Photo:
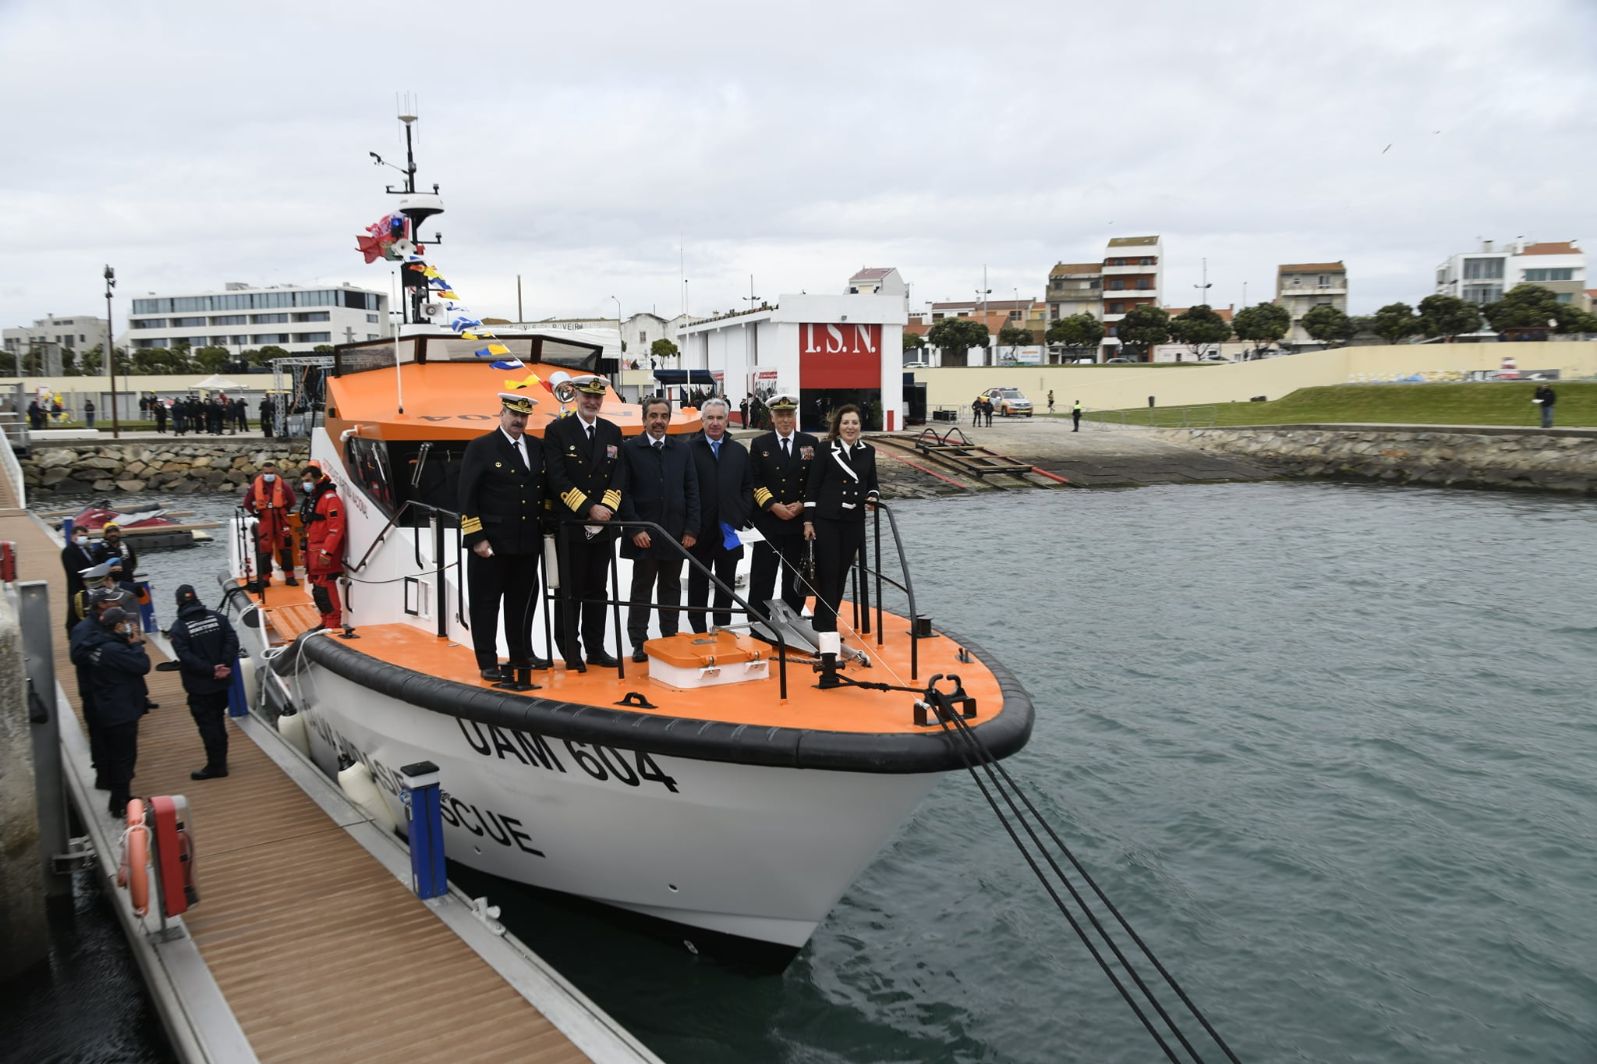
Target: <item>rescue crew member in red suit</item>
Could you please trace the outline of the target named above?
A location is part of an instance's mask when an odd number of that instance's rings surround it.
[[[303,470],[302,485],[308,500],[313,500],[306,524],[306,567],[313,600],[321,613],[321,628],[335,628],[341,626],[341,605],[336,580],[343,573],[346,536],[344,507],[333,481],[313,464]]]
[[[295,507],[295,494],[279,473],[274,462],[263,463],[261,472],[246,490],[242,504],[245,510],[258,518],[256,529],[256,566],[255,579],[249,586],[250,591],[261,592],[271,583],[272,557],[275,552],[285,577],[284,582],[287,586],[297,586],[293,563],[292,533],[289,518]]]

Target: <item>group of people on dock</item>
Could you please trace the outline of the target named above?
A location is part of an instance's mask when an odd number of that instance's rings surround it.
[[[669,434],[672,404],[661,395],[642,402],[644,432],[629,439],[601,413],[608,386],[601,376],[575,379],[576,410],[550,424],[541,441],[525,433],[533,405],[522,393],[502,392],[499,427],[469,443],[462,460],[459,490],[462,542],[469,551],[467,576],[474,650],[482,680],[509,681],[519,669],[551,669],[553,661],[533,654],[531,629],[544,534],[557,530],[560,604],[554,619],[554,643],[567,668],[612,667],[618,663],[605,647],[606,583],[615,543],[633,565],[625,625],[633,660],[643,662],[651,610],[657,608],[663,637],[680,631],[684,556],[694,559],[687,581],[687,623],[695,633],[733,624],[732,584],[744,547],[738,531],[754,526],[764,539],[754,545],[748,602],[763,611],[782,573],[781,598],[796,614],[814,592],[816,631],[833,631],[848,569],[863,542],[865,511],[879,496],[873,448],[862,440],[859,408],[847,405],[835,412],[827,441],[796,430],[798,399],[776,394],[765,403],[773,428],[744,445],[728,435],[730,406],[723,398],[704,399],[699,409],[702,431],[687,438]],[[496,635],[502,608],[509,661],[499,661]],[[814,576],[803,575],[813,548]]]

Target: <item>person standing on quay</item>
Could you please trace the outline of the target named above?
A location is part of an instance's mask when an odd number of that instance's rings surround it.
[[[156,427],[156,431],[160,434],[165,435],[168,413],[166,404],[158,398],[154,405],[153,411]]]
[[[206,755],[205,767],[189,773],[192,780],[228,777],[227,759],[228,743],[225,720],[233,671],[239,651],[239,642],[236,632],[225,616],[204,606],[191,585],[184,584],[176,590],[177,617],[169,631],[170,642],[177,659],[189,708],[199,733]]]
[[[469,442],[462,459],[458,506],[461,516],[462,544],[468,549],[467,576],[473,649],[482,680],[499,683],[512,678],[498,661],[498,633],[502,600],[509,668],[549,668],[552,662],[533,656],[531,634],[542,544],[541,520],[546,489],[545,459],[540,441],[524,432],[534,405],[526,395],[501,391],[498,428]]]
[[[659,525],[685,548],[693,548],[700,525],[700,499],[693,459],[688,446],[666,436],[672,410],[667,399],[658,396],[643,400],[644,433],[623,445],[628,489],[619,510],[622,521],[650,521]],[[682,555],[672,544],[657,542],[658,535],[646,529],[624,529],[620,555],[633,561],[626,624],[634,662],[644,662],[651,599],[659,602],[659,628],[662,638],[678,634]]]
[[[750,449],[754,507],[753,523],[764,539],[754,544],[749,600],[754,607],[764,611],[774,592],[779,561],[782,569],[781,599],[797,615],[801,614],[808,591],[798,577],[804,554],[803,522],[805,486],[820,443],[814,436],[796,430],[798,399],[790,394],[771,395],[767,406],[775,429],[751,441]]]
[[[92,546],[88,531],[82,528],[74,528],[71,537],[60,553],[60,557],[67,584],[66,590],[68,607],[67,612],[66,629],[69,635],[80,618],[73,616],[75,602],[80,601],[79,597],[87,588],[82,572],[97,565],[96,552]]]
[[[861,420],[858,408],[849,403],[836,412],[826,445],[811,467],[805,494],[804,538],[815,541],[817,594],[813,626],[816,632],[836,632],[838,615],[849,571],[865,542],[865,514],[867,505],[877,502],[879,491],[874,449],[861,439]]]
[[[1074,401],[1073,407],[1071,413],[1073,425],[1072,432],[1079,432],[1080,425],[1083,412],[1083,408],[1080,399]]]
[[[115,605],[99,616],[100,630],[79,644],[74,653],[74,663],[89,666],[96,713],[100,721],[105,762],[100,769],[110,792],[108,811],[113,818],[124,818],[136,765],[138,726],[145,709],[145,677],[151,669],[143,638],[130,614]]]
[[[622,436],[618,426],[599,416],[608,388],[604,377],[589,375],[571,380],[578,401],[575,414],[549,423],[545,433],[545,464],[549,493],[562,504],[555,508],[562,518],[579,517],[585,524],[565,529],[565,569],[560,586],[561,606],[556,618],[556,638],[568,668],[583,669],[583,643],[587,646],[586,663],[608,668],[618,663],[605,649],[607,573],[613,556],[613,531],[609,524],[621,503],[626,484],[626,465],[621,459]]]
[[[259,420],[264,438],[273,438],[275,433],[275,404],[269,395],[264,395],[259,405]]]
[[[80,644],[97,639],[102,630],[100,620],[104,611],[117,603],[120,592],[103,588],[85,591],[79,601],[82,613],[69,617],[69,658],[74,664],[80,701],[87,730],[91,756],[91,765],[95,770],[95,789],[109,790],[108,774],[109,760],[104,745],[100,722],[93,697],[93,675],[86,657],[79,654]]]
[[[1047,403],[1048,413],[1051,414],[1055,412],[1055,396],[1054,392],[1051,388],[1047,394]]]
[[[705,399],[700,414],[703,431],[691,444],[700,497],[700,516],[697,539],[692,552],[698,563],[712,572],[725,589],[718,587],[714,596],[713,622],[718,628],[731,625],[732,586],[735,581],[737,563],[744,551],[736,530],[746,526],[753,494],[749,453],[727,434],[730,405],[722,398]],[[710,601],[710,577],[696,567],[690,571],[688,586],[689,624],[695,633],[704,633],[712,619],[703,610]]]
[[[255,531],[256,573],[249,590],[262,594],[271,583],[273,554],[277,556],[287,586],[297,586],[293,561],[293,547],[289,516],[295,506],[295,494],[279,474],[276,464],[270,461],[263,464],[261,472],[246,490],[242,503],[243,508],[258,519]]]
[[[313,601],[320,613],[320,628],[335,628],[341,626],[341,604],[336,581],[343,572],[346,538],[344,507],[333,482],[317,465],[311,464],[302,471],[302,483],[306,501],[302,505],[302,526],[305,531],[304,561]]]
[[[1543,383],[1535,390],[1533,401],[1540,405],[1541,428],[1554,428],[1554,408],[1556,401],[1556,395],[1553,389],[1547,384]]]
[[[84,408],[85,427],[92,430],[95,426],[96,407],[92,399],[87,399],[84,404]]]
[[[109,562],[111,576],[114,582],[131,594],[137,597],[136,576],[138,556],[131,546],[124,542],[121,528],[116,522],[107,522],[102,528],[103,538],[95,553],[95,562]]]

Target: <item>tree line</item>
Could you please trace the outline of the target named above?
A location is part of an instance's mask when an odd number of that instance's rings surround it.
[[[1333,306],[1315,306],[1300,321],[1310,338],[1323,343],[1346,343],[1359,336],[1374,336],[1393,344],[1417,335],[1448,340],[1479,331],[1484,323],[1509,338],[1597,332],[1597,316],[1558,300],[1556,292],[1528,282],[1514,287],[1498,302],[1481,306],[1452,296],[1432,295],[1421,300],[1417,308],[1405,303],[1392,303],[1367,316],[1351,316]],[[1259,349],[1279,342],[1292,328],[1288,310],[1274,303],[1259,303],[1236,312],[1229,324],[1208,305],[1199,304],[1174,317],[1152,303],[1135,306],[1116,325],[1116,336],[1129,357],[1145,358],[1153,346],[1176,341],[1190,346],[1195,354],[1235,336]],[[929,345],[956,351],[989,346],[992,339],[985,325],[968,318],[948,318],[934,324],[925,337],[905,333],[905,350]],[[1044,336],[1045,343],[1075,351],[1095,350],[1105,336],[1104,323],[1088,314],[1076,314],[1051,323]],[[1008,324],[1001,329],[997,340],[1001,346],[1023,346],[1035,343],[1033,331]]]
[[[230,370],[249,372],[268,367],[273,359],[290,356],[291,352],[279,346],[269,345],[235,354],[226,348],[211,346],[196,348],[179,345],[174,348],[135,349],[130,353],[124,348],[116,348],[117,372],[138,375],[161,375],[214,374]],[[97,376],[105,372],[103,344],[80,351],[61,349],[62,375],[68,377]],[[23,353],[10,353],[9,366],[15,376],[44,376],[45,357],[42,350],[35,347]],[[332,354],[333,345],[319,345],[313,350],[318,354]]]

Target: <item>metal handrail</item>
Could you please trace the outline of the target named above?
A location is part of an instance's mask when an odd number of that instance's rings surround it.
[[[881,587],[883,579],[904,592],[907,598],[909,614],[911,650],[911,681],[918,681],[918,666],[919,616],[915,601],[911,577],[900,533],[891,509],[887,504],[878,500],[875,504],[875,514],[873,532],[876,558],[875,573],[877,577],[877,642],[880,646],[884,640],[882,623],[883,615]],[[880,517],[886,514],[904,580],[902,585],[882,574]]]
[[[27,507],[25,480],[20,464],[10,442],[9,433],[0,432],[0,460],[15,489],[18,508]]]
[[[732,609],[764,622],[776,638],[778,654],[779,698],[787,699],[787,644],[781,629],[772,623],[767,613],[755,608],[715,574],[656,521],[613,519],[604,523],[607,528],[640,530],[655,533],[693,567],[708,578],[713,590],[726,590],[735,604]],[[557,533],[560,540],[559,561],[561,568],[561,589],[569,587],[569,570],[567,545],[570,529],[594,523],[578,518],[561,520]],[[602,604],[613,608],[618,640],[622,632],[619,609],[623,601],[619,598],[618,571],[615,552],[612,549],[609,566],[614,597],[604,600]],[[577,619],[573,615],[578,600],[568,594],[561,606],[567,640],[576,636],[573,626]],[[714,595],[705,607],[678,606],[682,612],[714,612]],[[617,654],[618,678],[625,678],[625,654]]]

